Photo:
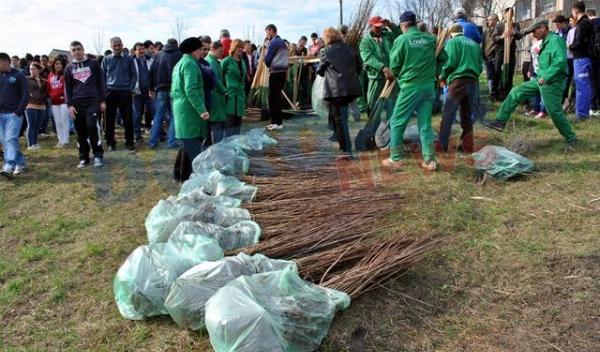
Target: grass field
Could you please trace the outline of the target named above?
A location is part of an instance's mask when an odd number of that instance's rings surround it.
[[[476,129],[479,139],[495,145],[522,139],[534,147],[525,155],[535,162],[537,172],[510,182],[479,184],[467,158],[459,157],[441,172],[426,175],[411,161],[400,178],[390,186],[405,192],[405,209],[396,216],[399,232],[422,234],[441,233],[457,239],[399,279],[354,301],[348,310],[338,315],[321,350],[327,351],[599,351],[600,343],[600,119],[575,126],[581,142],[574,152],[565,153],[560,136],[549,121],[530,121],[515,113],[516,121],[504,134],[488,133],[479,124]],[[179,190],[170,178],[174,151],[141,149],[135,156],[122,151],[107,154],[105,168],[78,170],[76,149],[55,150],[55,140],[47,140],[40,151],[25,152],[29,162],[29,171],[10,182],[0,182],[0,351],[210,351],[207,333],[192,333],[179,329],[166,317],[137,323],[121,319],[112,296],[112,278],[128,254],[146,241],[144,218],[157,201]],[[289,135],[317,130],[317,135],[327,137],[326,122],[306,119],[291,120],[282,133]]]

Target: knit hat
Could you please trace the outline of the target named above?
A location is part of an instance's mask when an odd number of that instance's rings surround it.
[[[179,47],[182,53],[187,54],[189,54],[202,47],[202,44],[200,40],[196,37],[191,37],[182,41]]]
[[[461,7],[458,7],[454,12],[454,17],[457,18],[466,18],[467,14],[465,9]]]
[[[221,37],[225,36],[226,37],[230,37],[230,33],[229,30],[225,29],[222,29],[220,32],[219,36]]]
[[[416,22],[416,16],[414,12],[410,11],[406,11],[400,15],[400,23],[409,22]]]
[[[448,33],[451,34],[458,34],[458,33],[462,34],[463,32],[463,27],[459,24],[454,24],[449,28]]]

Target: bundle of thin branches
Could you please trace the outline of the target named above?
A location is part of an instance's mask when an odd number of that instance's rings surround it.
[[[396,239],[375,243],[370,251],[361,261],[351,268],[335,275],[323,282],[321,285],[348,293],[353,299],[365,293],[384,284],[394,277],[406,271],[415,264],[426,257],[432,251],[439,248],[450,240],[438,236],[438,237],[423,239],[416,239],[408,243],[403,239]]]
[[[284,176],[292,174],[311,173],[322,173],[326,172],[331,173],[338,172],[335,156],[330,153],[318,152],[306,153],[295,155],[282,156],[275,154],[280,152],[286,154],[285,150],[278,149],[277,151],[271,151],[267,154],[263,156],[252,156],[252,161],[248,173],[250,175],[266,177],[271,176]]]
[[[275,237],[263,241],[253,246],[231,251],[234,255],[240,252],[243,252],[250,255],[260,253],[271,258],[284,259],[292,259],[330,250],[342,246],[346,246],[357,241],[368,240],[382,235],[397,225],[384,223],[376,225],[371,221],[365,221],[357,216],[353,216],[341,223],[331,223],[333,222],[320,223],[316,222],[304,228],[299,228],[297,231],[287,232]]]
[[[375,248],[376,250],[380,246],[363,238],[347,246],[339,247],[326,251],[303,257],[298,258],[293,260],[298,264],[300,274],[305,279],[320,284],[327,280],[341,271],[350,269],[360,262],[364,258]],[[414,240],[407,237],[401,237],[395,239],[399,246],[409,246]]]
[[[268,70],[264,62],[264,60],[267,50],[263,49],[257,66],[257,70],[254,77],[251,87],[251,89],[247,97],[247,106],[251,107],[255,107],[264,109],[268,107],[268,79],[269,75]]]
[[[377,0],[361,0],[357,2],[350,18],[350,24],[346,39],[347,44],[356,49],[358,49],[360,41],[361,41],[368,27],[368,21],[371,16],[376,4]]]

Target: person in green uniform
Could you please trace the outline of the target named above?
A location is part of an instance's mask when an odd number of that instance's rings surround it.
[[[459,150],[469,153],[473,153],[473,124],[472,117],[477,108],[477,99],[479,87],[478,80],[482,71],[483,61],[480,45],[463,35],[463,27],[458,23],[449,28],[449,33],[452,38],[446,42],[443,50],[438,57],[439,81],[441,87],[448,86],[448,94],[443,110],[439,136],[440,147],[447,152],[449,147],[449,140],[453,123],[455,119],[456,112],[460,107],[460,119],[462,132]]]
[[[394,76],[390,68],[390,54],[394,41],[401,33],[400,28],[379,16],[375,16],[369,20],[370,31],[362,39],[359,46],[361,58],[368,77],[367,104],[367,114],[370,116],[381,93],[387,80],[394,80]],[[384,26],[390,29],[384,31]]]
[[[513,88],[499,110],[494,121],[483,121],[484,125],[499,132],[503,131],[513,112],[520,103],[539,94],[544,102],[548,113],[557,129],[563,137],[568,148],[572,148],[576,143],[576,136],[569,121],[563,112],[561,103],[565,85],[568,76],[567,57],[567,51],[565,41],[554,33],[550,32],[548,20],[544,19],[538,19],[526,30],[525,34],[532,33],[535,38],[543,41],[540,48],[537,78],[524,83],[520,86]]]
[[[225,133],[224,137],[227,137],[240,134],[241,130],[242,118],[244,114],[246,98],[245,93],[245,81],[247,69],[244,62],[241,58],[244,46],[242,40],[236,39],[231,44],[229,55],[222,63],[222,70],[227,91],[227,100],[226,109],[227,117]]]
[[[183,182],[188,179],[191,173],[191,164],[194,159],[202,150],[206,136],[207,121],[210,116],[205,106],[202,74],[197,61],[201,56],[202,43],[197,37],[191,37],[184,40],[180,45],[180,49],[183,55],[173,70],[172,77],[171,92],[176,138],[182,142],[182,148],[179,152],[175,166],[174,175],[178,181]]]
[[[211,92],[212,106],[209,112],[210,116],[209,128],[213,144],[220,142],[224,137],[225,125],[227,119],[226,104],[227,104],[226,97],[227,90],[224,84],[224,77],[222,68],[218,58],[222,56],[223,52],[223,46],[220,41],[216,41],[211,44],[211,48],[210,52],[206,58],[215,74],[216,78],[216,88]]]
[[[437,166],[434,148],[435,134],[431,127],[432,110],[435,97],[435,90],[436,58],[435,60],[436,39],[433,35],[422,32],[417,28],[416,15],[410,11],[405,11],[400,17],[403,34],[395,40],[390,57],[390,68],[394,76],[398,79],[400,90],[393,113],[390,119],[390,158],[383,161],[383,166],[394,169],[403,167],[402,157],[403,141],[404,133],[411,117],[416,111],[423,158],[422,167],[429,170],[435,170]]]

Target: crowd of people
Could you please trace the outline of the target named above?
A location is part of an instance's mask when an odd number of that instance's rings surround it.
[[[485,68],[491,100],[503,102],[494,121],[482,121],[488,127],[501,132],[518,104],[530,101],[528,115],[541,119],[549,115],[569,146],[574,146],[576,138],[565,112],[574,107],[576,121],[586,120],[600,109],[600,55],[600,18],[582,2],[575,2],[570,20],[561,15],[553,18],[554,28],[545,20],[537,20],[525,31],[511,21],[512,9],[505,9],[502,22],[495,14],[489,17],[483,32],[468,18],[464,8],[454,11],[455,21],[445,32],[448,36],[441,48],[435,36],[441,29],[435,28],[430,32],[411,10],[401,14],[399,26],[378,16],[370,18],[368,31],[357,48],[346,44],[346,27],[325,29],[322,35],[302,36],[297,43],[290,43],[280,37],[276,25],[265,26],[265,40],[259,47],[247,40],[232,39],[228,30],[222,30],[215,42],[208,36],[190,37],[179,43],[173,38],[164,43],[148,41],[135,43],[129,51],[118,36],[110,39],[110,49],[100,56],[88,55],[80,41],[70,42],[71,62],[64,56],[49,57],[26,55],[23,59],[0,52],[0,134],[4,163],[1,174],[9,179],[25,170],[25,158],[19,148],[19,137],[25,134],[28,150],[40,149],[39,138],[46,137],[50,124],[56,133],[57,149],[69,146],[71,134],[76,133],[79,153],[79,168],[104,166],[104,147],[111,151],[117,150],[116,125],[124,127],[124,147],[133,152],[144,140],[144,130],[149,134],[148,147],[155,148],[165,141],[168,148],[179,149],[174,173],[177,180],[184,181],[191,173],[191,161],[210,144],[218,143],[224,138],[240,133],[252,82],[261,58],[268,69],[268,108],[271,121],[265,128],[272,130],[283,129],[282,92],[288,79],[289,56],[318,56],[321,62],[313,68],[315,75],[323,76],[324,98],[329,104],[330,125],[345,157],[352,157],[352,144],[347,117],[358,110],[358,104],[370,117],[384,88],[392,83],[395,106],[390,117],[390,156],[382,165],[392,168],[402,167],[403,135],[410,119],[416,114],[423,155],[422,168],[437,170],[436,148],[448,152],[451,129],[458,111],[462,135],[459,151],[473,152],[473,124],[477,117],[480,75]],[[524,65],[525,83],[513,89],[517,41],[530,40],[530,60]],[[439,137],[432,130],[432,111],[442,95],[444,99]]]

